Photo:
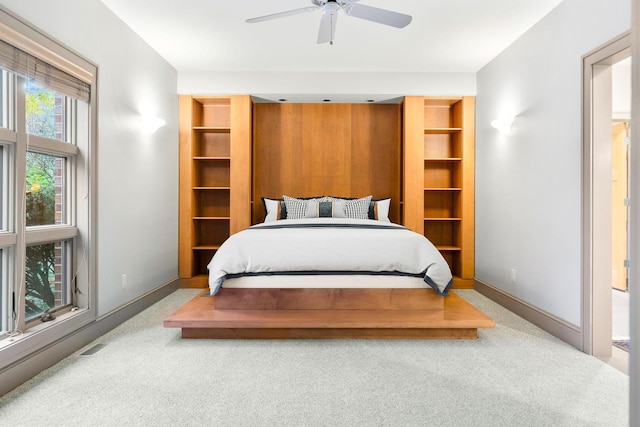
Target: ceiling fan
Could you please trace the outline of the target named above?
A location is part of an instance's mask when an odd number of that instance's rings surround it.
[[[310,0],[315,5],[249,19],[246,20],[247,23],[255,23],[279,18],[314,11],[321,9],[323,14],[320,24],[317,42],[319,44],[328,42],[333,45],[338,13],[339,10],[343,10],[347,15],[374,22],[398,28],[403,28],[411,22],[412,18],[410,15],[403,14],[384,9],[358,4],[358,0]]]

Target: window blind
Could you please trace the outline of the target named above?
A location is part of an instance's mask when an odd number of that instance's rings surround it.
[[[5,42],[0,39],[0,68],[23,76],[34,81],[38,86],[49,89],[68,96],[85,101],[89,101],[90,97],[90,84],[83,81],[14,46]]]

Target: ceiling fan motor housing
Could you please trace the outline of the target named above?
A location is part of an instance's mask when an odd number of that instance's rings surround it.
[[[337,12],[339,8],[338,4],[334,1],[328,1],[323,7],[323,13],[326,14],[332,14],[337,13]]]

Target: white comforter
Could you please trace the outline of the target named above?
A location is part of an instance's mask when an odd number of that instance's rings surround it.
[[[266,274],[300,272],[314,273],[331,272],[352,272],[360,274],[373,273],[422,275],[428,284],[439,294],[446,294],[453,279],[448,265],[438,250],[423,236],[397,224],[371,220],[324,218],[309,218],[294,220],[283,220],[258,224],[229,237],[217,251],[209,264],[209,284],[212,296],[218,291],[227,275],[242,274]]]

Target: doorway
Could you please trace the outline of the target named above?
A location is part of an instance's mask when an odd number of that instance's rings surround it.
[[[622,67],[631,57],[631,38],[629,33],[583,57],[583,258],[582,317],[583,351],[598,357],[612,357],[613,328],[620,323],[618,314],[628,309],[628,297],[626,307],[614,306],[614,292],[627,293],[628,213],[629,140],[630,116],[630,66],[626,82],[620,82]],[[628,93],[628,107],[620,109],[622,102],[620,93]],[[626,89],[620,89],[627,83]],[[626,333],[628,337],[628,319]]]
[[[629,228],[629,167],[631,115],[631,56],[612,64],[612,110],[613,114],[612,149],[612,293],[612,338],[613,346],[628,352],[629,346],[629,282],[628,278]]]

